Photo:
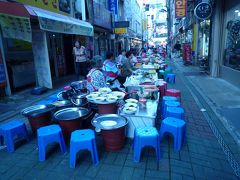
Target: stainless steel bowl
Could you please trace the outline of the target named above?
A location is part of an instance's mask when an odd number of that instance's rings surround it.
[[[33,105],[35,106],[31,106],[22,110],[21,113],[23,115],[27,117],[32,116],[32,117],[37,116],[42,114],[47,113],[53,110],[55,107],[51,105]]]
[[[84,117],[89,114],[89,110],[85,108],[79,107],[75,107],[71,108],[67,108],[60,110],[55,113],[54,114],[54,118],[57,120],[74,120],[79,119],[79,120],[83,117]]]

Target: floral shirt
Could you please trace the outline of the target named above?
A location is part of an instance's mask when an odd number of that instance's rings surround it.
[[[103,74],[100,70],[94,68],[90,70],[87,76],[87,88],[89,92],[98,91],[99,88],[107,87],[106,86],[105,78]]]

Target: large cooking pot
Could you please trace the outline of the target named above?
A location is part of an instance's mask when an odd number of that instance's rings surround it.
[[[70,108],[66,108],[58,111],[54,113],[54,117],[59,123],[63,131],[64,137],[67,142],[69,142],[70,138],[72,132],[78,129],[81,129],[83,122],[88,115],[92,113],[88,110],[88,109],[80,107],[74,107]]]
[[[24,109],[21,111],[22,115],[23,115],[28,118],[29,122],[30,125],[33,132],[34,133],[36,133],[36,130],[41,127],[49,125],[51,122],[51,116],[52,112],[55,108],[54,106],[50,105],[35,105]]]
[[[72,96],[71,101],[74,105],[79,107],[80,106],[81,107],[86,106],[88,102],[86,96],[88,94],[84,93],[82,94],[77,94]]]
[[[72,102],[68,100],[57,100],[59,101],[55,101],[53,104],[54,107],[55,105],[56,109],[55,111],[62,110],[60,109],[68,108],[73,106]]]
[[[116,151],[121,150],[125,143],[125,136],[126,126],[128,122],[128,121],[125,117],[114,114],[108,114],[106,115],[102,115],[98,116],[92,120],[92,125],[97,129],[94,129],[98,132],[101,132],[101,134],[103,137],[104,143],[106,150],[111,151]]]

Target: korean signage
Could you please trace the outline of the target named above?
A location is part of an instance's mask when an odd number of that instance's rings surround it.
[[[117,15],[118,11],[118,0],[108,0],[108,9],[116,15]]]
[[[196,17],[197,18],[203,20],[207,19],[211,16],[212,12],[212,7],[209,3],[203,2],[201,3],[200,3],[196,6],[194,10],[194,14]]]
[[[187,10],[187,0],[175,0],[175,18],[182,18],[186,16]]]
[[[127,28],[114,28],[114,33],[117,34],[126,34],[127,32]]]
[[[114,27],[117,28],[122,28],[129,27],[129,21],[116,21],[118,22],[114,22]]]
[[[70,0],[16,0],[16,1],[21,3],[26,4],[33,6],[50,11],[63,14],[70,14],[71,9],[70,6]]]
[[[191,62],[191,57],[192,53],[191,46],[189,43],[184,43],[183,46],[183,60],[186,62]]]
[[[2,57],[1,50],[3,48],[0,48],[0,87],[5,87],[6,85],[6,78],[4,66]]]
[[[25,41],[32,42],[32,33],[31,29],[30,20],[29,18],[16,16],[3,14],[0,13],[0,24],[2,29],[3,35],[5,38],[20,39]]]

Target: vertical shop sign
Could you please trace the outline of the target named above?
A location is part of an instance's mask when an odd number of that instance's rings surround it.
[[[108,9],[116,15],[117,15],[118,11],[118,0],[108,0]]]
[[[191,50],[191,45],[188,43],[184,43],[183,46],[183,60],[186,62],[191,62],[191,53],[192,55]]]
[[[187,9],[187,5],[186,0],[175,0],[175,18],[182,18],[186,16]]]
[[[6,85],[6,76],[4,67],[2,54],[1,51],[1,47],[0,50],[0,87],[5,87]]]

